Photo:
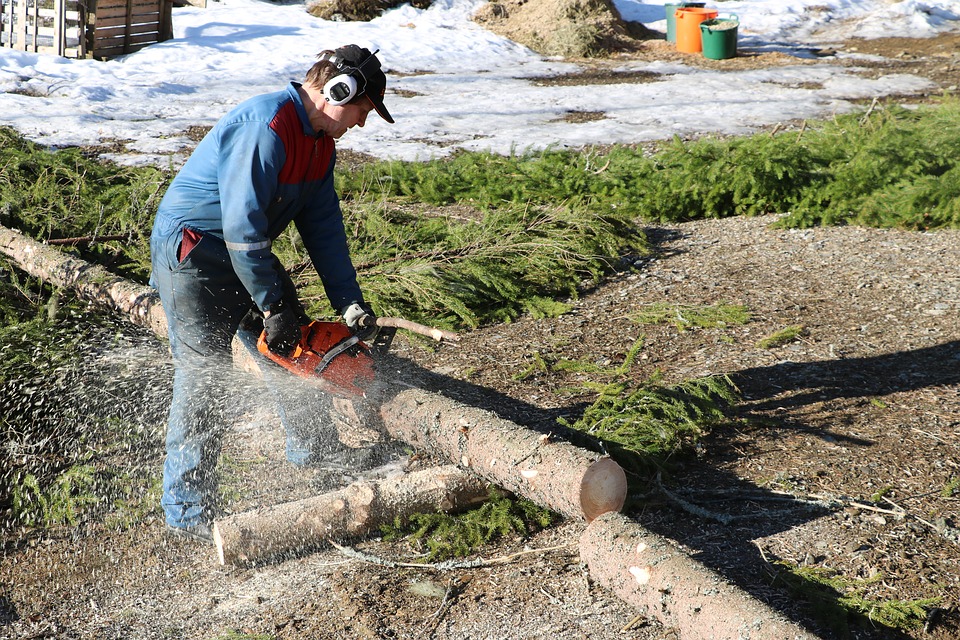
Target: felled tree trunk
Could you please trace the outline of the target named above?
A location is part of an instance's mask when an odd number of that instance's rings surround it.
[[[460,510],[488,499],[488,484],[476,476],[451,465],[414,472],[376,482],[356,482],[340,490],[300,500],[261,508],[220,519],[215,522],[213,533],[220,564],[244,564],[318,547],[329,537],[361,536],[398,517],[407,517],[416,513]]]
[[[32,275],[57,286],[74,289],[80,296],[97,303],[104,304],[125,314],[134,323],[149,328],[162,337],[167,335],[167,324],[158,294],[150,287],[138,284],[116,275],[97,265],[90,263],[28,237],[15,230],[0,226],[0,250]]]
[[[662,622],[665,626],[679,629],[683,640],[816,640],[817,637],[754,598],[693,559],[674,544],[651,532],[620,514],[609,513],[599,517],[588,525],[580,541],[580,554],[593,579],[645,614]]]
[[[381,405],[381,414],[385,428],[390,435],[414,446],[437,453],[502,487],[567,516],[589,521],[608,511],[619,511],[624,504],[627,488],[626,475],[617,463],[608,457],[602,457],[564,441],[527,429],[484,410],[467,406],[439,395],[418,389],[402,390]]]

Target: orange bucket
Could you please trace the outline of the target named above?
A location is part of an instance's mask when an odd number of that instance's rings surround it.
[[[702,51],[702,45],[700,24],[704,21],[718,17],[718,10],[714,9],[695,7],[681,7],[676,10],[675,16],[676,22],[676,47],[678,51],[688,53],[698,53]]]

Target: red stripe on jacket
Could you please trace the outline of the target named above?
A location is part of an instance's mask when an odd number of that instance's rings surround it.
[[[297,184],[322,178],[327,172],[334,148],[333,138],[323,135],[316,137],[305,134],[294,102],[288,101],[280,108],[270,124],[270,128],[274,130],[282,141],[286,155],[286,160],[279,174],[279,184]]]

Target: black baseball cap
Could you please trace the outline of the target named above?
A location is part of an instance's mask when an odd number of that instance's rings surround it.
[[[391,124],[395,122],[384,104],[383,99],[385,92],[386,78],[381,68],[381,64],[376,54],[379,50],[372,52],[366,48],[352,44],[335,49],[335,59],[330,59],[340,68],[354,68],[360,77],[355,76],[358,81],[362,81],[362,85],[359,89],[358,94],[367,96],[380,116],[386,121]]]

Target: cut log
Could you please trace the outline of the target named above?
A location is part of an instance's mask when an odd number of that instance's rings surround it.
[[[15,230],[0,226],[0,252],[8,256],[30,274],[56,286],[73,289],[81,297],[117,310],[126,315],[135,324],[149,328],[162,337],[167,335],[166,319],[157,292],[147,285],[141,285],[116,275],[101,267],[70,255],[58,249],[32,239]]]
[[[467,406],[437,394],[418,389],[406,389],[383,401],[380,410],[385,429],[393,437],[419,448],[439,454],[504,488],[569,517],[591,520],[604,513],[621,509],[626,498],[627,482],[623,469],[613,460],[520,426],[484,410]]]
[[[683,640],[816,640],[817,637],[762,603],[692,558],[673,543],[649,531],[621,514],[610,513],[599,517],[588,525],[580,540],[581,559],[587,565],[592,578],[645,615],[660,620],[665,626],[678,629]]]
[[[395,519],[418,513],[461,510],[484,501],[488,498],[488,484],[476,476],[453,465],[448,465],[415,472],[375,482],[356,482],[340,490],[304,499],[261,508],[220,519],[214,523],[213,533],[220,564],[247,564],[319,547],[328,538],[362,536]]]

